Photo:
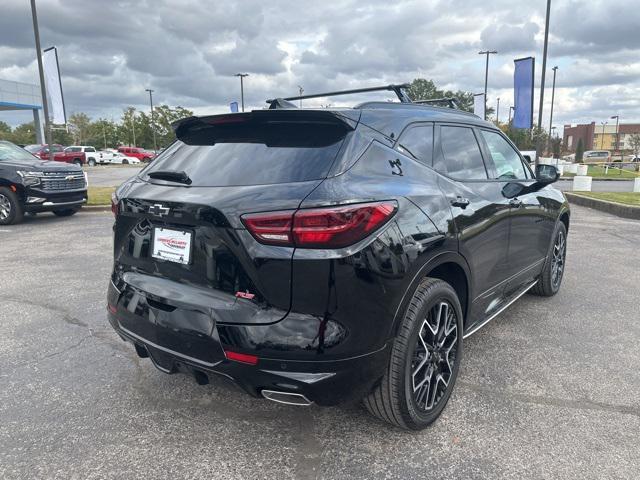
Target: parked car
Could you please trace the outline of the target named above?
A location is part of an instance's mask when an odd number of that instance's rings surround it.
[[[583,163],[606,163],[611,161],[611,155],[610,151],[604,150],[594,150],[592,151],[585,151],[583,157]]]
[[[38,159],[23,149],[7,141],[0,141],[0,225],[6,225],[20,222],[25,212],[37,212],[50,211],[59,216],[69,216],[75,214],[87,200],[87,182],[85,174],[78,165],[66,165],[61,163]]]
[[[118,147],[118,151],[123,154],[130,157],[134,157],[144,162],[147,162],[155,158],[155,154],[138,147],[123,147]]]
[[[86,164],[86,156],[84,152],[78,149],[82,147],[67,147],[73,150],[68,150],[60,145],[55,144],[51,147],[54,153],[54,160],[59,162],[72,163],[81,166]],[[48,145],[28,145],[25,149],[39,158],[45,160],[49,160],[49,149]]]
[[[95,147],[91,146],[69,146],[64,149],[64,152],[82,152],[85,154],[86,162],[89,166],[94,166],[101,163],[102,156],[102,152],[99,152]]]
[[[528,151],[521,150],[520,153],[523,157],[530,165],[535,164],[536,158],[537,158],[537,154],[536,150],[532,150]]]
[[[163,373],[188,372],[201,384],[217,373],[231,379],[251,395],[283,403],[331,405],[361,399],[373,415],[405,429],[423,429],[440,415],[452,392],[460,366],[465,340],[527,292],[549,297],[559,291],[564,271],[570,210],[563,194],[549,185],[559,178],[555,165],[539,165],[535,174],[509,139],[493,124],[465,112],[406,103],[370,102],[351,109],[303,110],[281,101],[285,108],[184,119],[175,126],[177,141],[144,170],[118,188],[113,196],[114,228],[114,264],[107,296],[109,322],[122,338],[132,343],[140,357],[148,357]]]
[[[111,155],[107,160],[106,158],[104,163],[119,164],[139,164],[142,162],[138,158],[134,157],[128,156],[120,152],[116,152],[111,154]]]

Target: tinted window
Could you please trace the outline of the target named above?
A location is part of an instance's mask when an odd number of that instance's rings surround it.
[[[95,148],[91,147],[87,147],[86,149],[85,147],[85,152],[92,153],[96,152]]]
[[[444,156],[444,165],[440,168],[445,170],[444,172],[452,177],[462,179],[486,179],[487,175],[479,146],[472,129],[465,127],[442,126],[441,129],[441,140],[442,152]]]
[[[527,179],[525,168],[518,154],[515,150],[499,133],[482,130],[480,131],[487,145],[495,167],[496,173],[495,179]]]
[[[412,127],[403,134],[398,143],[397,149],[406,154],[427,165],[432,166],[433,142],[433,125],[421,125]]]
[[[319,147],[300,147],[268,146],[262,143],[218,143],[214,145],[190,145],[177,141],[156,158],[145,173],[160,170],[184,171],[192,180],[192,186],[233,186],[297,182],[325,178],[342,144],[342,139],[330,145]]]
[[[64,151],[71,152],[80,152],[81,150],[81,148],[79,147],[69,147]],[[54,146],[54,150],[55,152],[55,148]]]
[[[0,141],[0,162],[5,161],[18,162],[23,163],[32,163],[36,160],[32,154],[17,146],[9,142],[4,141]]]

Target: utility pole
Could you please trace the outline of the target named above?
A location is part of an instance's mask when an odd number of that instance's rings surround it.
[[[151,127],[153,135],[154,151],[154,153],[157,152],[157,146],[155,128],[153,103],[152,94],[154,90],[150,89],[145,89],[149,94],[150,105],[151,115]]]
[[[500,99],[498,96],[497,100],[496,115],[496,123],[499,127],[499,115],[500,103]]]
[[[303,96],[302,95],[304,91],[303,87],[300,85],[298,85],[299,92],[299,96]],[[302,99],[300,99],[299,102],[299,107],[302,108]]]
[[[611,119],[616,119],[616,141],[615,150],[620,150],[620,155],[621,163],[623,160],[623,155],[620,149],[619,144],[620,146],[619,137],[619,115],[614,115],[616,116],[611,116]]]
[[[492,54],[496,54],[499,52],[495,51],[491,51],[488,50],[484,51],[480,51],[479,54],[482,55],[486,55],[485,81],[484,87],[484,91],[485,111],[484,118],[486,121],[486,115],[487,93],[488,79],[489,57]]]
[[[49,150],[49,156],[50,162],[54,160],[53,144],[52,139],[52,131],[50,122],[46,90],[44,75],[40,40],[36,5],[35,0],[31,0],[31,5],[32,17],[35,40],[38,66],[42,100],[45,126],[45,135]]]
[[[105,127],[105,123],[102,124],[103,135],[104,145],[104,146],[105,151],[107,147],[106,136]]]
[[[551,132],[553,128],[553,122],[554,100],[555,96],[556,74],[559,67],[557,66],[552,67],[553,72],[553,76],[552,97],[551,102],[550,119],[550,123],[549,132],[550,136],[549,147],[551,147]]]
[[[135,121],[134,123],[135,117],[135,111],[131,112],[131,123],[133,135],[133,144],[134,148],[136,146],[135,127]]]
[[[238,73],[234,75],[240,78],[241,94],[241,108],[243,113],[244,111],[244,98],[243,81],[244,77],[246,77],[250,75],[247,73]]]

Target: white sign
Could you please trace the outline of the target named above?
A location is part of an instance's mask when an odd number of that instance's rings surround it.
[[[58,125],[62,125],[66,124],[66,116],[58,62],[57,51],[55,47],[52,47],[43,51],[42,58],[46,90],[48,101],[51,108],[49,112],[52,123]]]
[[[483,119],[485,119],[485,97],[484,93],[482,94],[475,94],[474,97],[474,114]]]
[[[188,232],[156,227],[154,231],[152,257],[183,264],[190,264],[191,244],[192,234]]]

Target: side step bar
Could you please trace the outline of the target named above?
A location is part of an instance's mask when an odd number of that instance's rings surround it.
[[[308,406],[312,404],[313,402],[306,398],[304,395],[296,393],[278,391],[268,390],[262,390],[261,393],[263,397],[267,399],[275,402],[289,405]]]

